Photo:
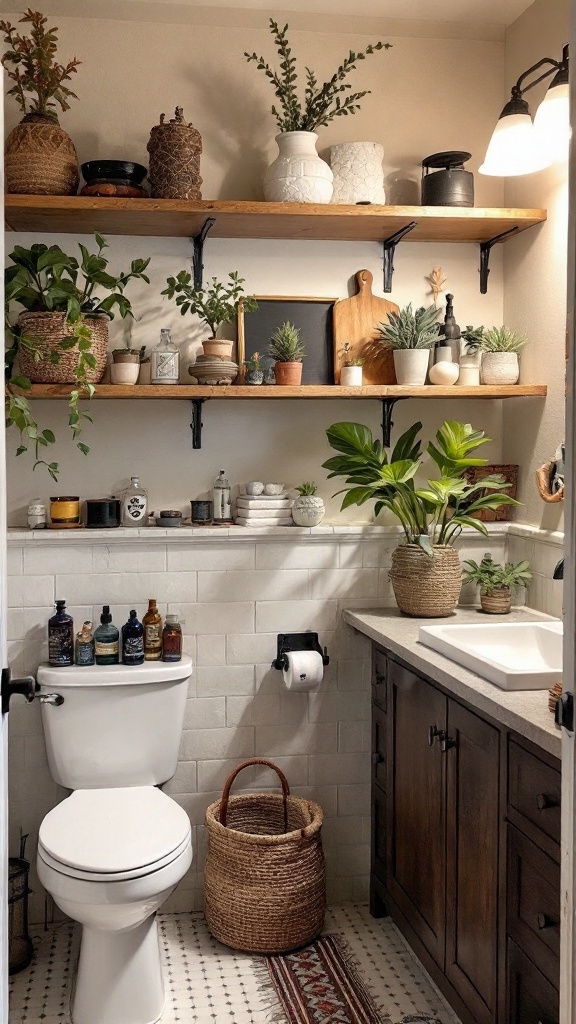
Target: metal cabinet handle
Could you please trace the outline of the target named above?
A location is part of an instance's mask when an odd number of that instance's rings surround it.
[[[375,673],[375,681],[376,685],[381,685],[385,683],[386,681],[386,676],[382,674],[378,673]]]
[[[550,796],[546,794],[539,794],[536,801],[538,810],[542,811],[548,809],[555,808],[560,806],[560,800],[556,797]]]
[[[372,753],[372,764],[375,765],[382,764],[385,760],[385,758],[380,752],[376,751]]]
[[[445,730],[438,729],[436,725],[429,726],[428,735],[428,746],[433,747],[437,739],[441,741],[445,738]]]
[[[55,693],[38,693],[34,696],[39,700],[41,704],[46,704],[54,706],[59,706],[63,704],[65,699],[61,694]]]
[[[457,746],[456,740],[446,734],[442,737],[440,746],[442,753],[446,753],[449,750]]]

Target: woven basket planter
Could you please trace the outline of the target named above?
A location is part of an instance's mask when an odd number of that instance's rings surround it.
[[[30,115],[30,120],[24,118],[8,135],[5,145],[5,189],[8,194],[65,195],[76,194],[79,181],[78,157],[73,142],[64,130],[55,121]]]
[[[289,795],[288,783],[280,770],[268,760],[252,759],[241,764],[227,779],[221,799],[208,807],[205,818],[208,834],[208,854],[205,872],[205,915],[208,928],[212,935],[227,946],[244,951],[272,954],[296,949],[312,941],[321,932],[325,911],[325,871],[321,840],[322,810],[317,803]],[[265,764],[279,775],[283,793],[252,793],[229,797],[231,784],[240,771],[253,764]]]
[[[482,611],[491,614],[508,614],[511,610],[511,592],[509,587],[503,587],[492,590],[487,593],[481,591],[480,600]]]
[[[19,315],[18,322],[22,332],[33,338],[43,358],[35,363],[32,352],[20,345],[18,356],[21,372],[33,383],[76,384],[74,372],[78,362],[78,346],[65,350],[58,349],[58,343],[71,336],[71,327],[66,321],[66,314],[62,312],[26,312]],[[97,383],[101,381],[107,364],[108,342],[108,317],[87,317],[83,320],[92,332],[92,353],[97,361],[94,369],[87,369],[86,380],[90,383]],[[48,357],[53,350],[59,353],[59,361],[53,364]]]
[[[165,123],[163,113],[160,118],[160,124],[151,129],[147,149],[150,155],[149,166],[149,181],[151,188],[151,196],[155,198],[201,200],[200,155],[202,151],[202,137],[194,126],[184,121],[182,108],[176,107],[175,118]]]
[[[389,575],[391,580],[397,605],[404,614],[416,617],[444,617],[450,615],[457,606],[461,589],[461,566],[458,554],[452,546],[434,545],[432,559],[417,545],[405,544],[397,547],[392,554],[392,563]]]

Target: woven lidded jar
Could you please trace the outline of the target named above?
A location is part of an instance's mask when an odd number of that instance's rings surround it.
[[[5,147],[5,186],[7,194],[27,194],[72,195],[76,193],[79,179],[78,157],[72,140],[60,126],[56,118],[28,113],[7,137]]]
[[[202,137],[193,124],[185,122],[182,107],[176,107],[174,118],[165,123],[165,114],[160,114],[160,123],[152,128],[147,148],[150,155],[149,166],[149,180],[152,198],[200,200],[202,179],[200,175],[200,155],[202,151]]]

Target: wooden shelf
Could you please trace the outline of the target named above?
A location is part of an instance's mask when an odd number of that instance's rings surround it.
[[[196,237],[209,217],[216,218],[209,235],[213,238],[256,238],[263,239],[384,241],[414,220],[417,224],[404,238],[411,242],[486,242],[513,228],[522,231],[546,220],[546,211],[541,209],[459,208],[404,206],[361,206],[223,201],[201,201],[104,198],[76,196],[46,196],[6,195],[5,200],[5,222],[8,230],[27,232],[53,232],[78,234],[98,232],[107,235]]]
[[[211,386],[189,385],[150,385],[136,386],[101,384],[96,386],[94,399],[189,399],[337,399],[341,398],[364,399],[395,399],[408,398],[427,399],[442,398],[497,399],[527,397],[545,397],[547,393],[546,385],[520,385],[464,387],[453,386],[447,387],[427,385],[417,387],[393,385],[346,387],[337,385],[271,386],[253,386],[233,385]],[[50,384],[42,385],[36,384],[27,395],[34,399],[68,399],[72,386]]]

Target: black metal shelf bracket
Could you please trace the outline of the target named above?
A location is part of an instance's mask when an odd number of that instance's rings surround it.
[[[194,285],[195,288],[201,288],[203,281],[203,256],[204,242],[208,233],[214,224],[216,219],[215,217],[208,217],[204,223],[199,233],[191,238],[193,246],[193,258],[192,256]]]
[[[203,425],[202,418],[202,406],[206,400],[205,398],[196,398],[191,399],[192,413],[192,421],[190,425],[192,432],[192,447],[195,451],[201,449],[202,429]]]
[[[394,424],[392,419],[393,411],[395,403],[405,399],[398,397],[382,398],[382,430],[383,446],[390,449],[391,443],[391,434]]]
[[[414,229],[417,225],[417,221],[412,221],[403,228],[400,229],[388,238],[383,241],[384,267],[383,292],[388,293],[392,292],[392,283],[394,268],[394,258],[396,246],[408,232]]]
[[[479,243],[480,251],[480,294],[486,294],[488,289],[488,279],[490,271],[489,266],[490,253],[493,246],[519,230],[517,224],[511,228],[501,233],[488,241]]]

